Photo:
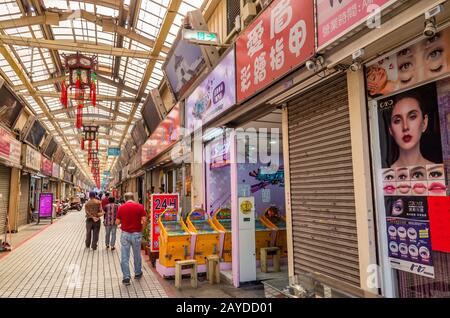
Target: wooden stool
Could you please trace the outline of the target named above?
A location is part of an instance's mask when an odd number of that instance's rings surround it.
[[[197,288],[197,260],[191,260],[193,259],[189,260],[184,260],[176,261],[175,264],[175,286],[177,289],[181,289],[182,271],[183,267],[192,266],[191,271],[191,285],[193,288]]]
[[[280,270],[280,265],[281,251],[279,247],[264,247],[260,249],[261,256],[260,260],[261,268],[261,272],[267,272],[268,265],[267,262],[267,256],[269,255],[273,255],[273,271],[275,272],[279,272]]]
[[[207,278],[211,284],[220,283],[220,259],[218,255],[210,255],[206,257],[207,263]]]

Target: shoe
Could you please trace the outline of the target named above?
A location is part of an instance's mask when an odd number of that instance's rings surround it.
[[[127,279],[124,279],[123,278],[122,283],[127,286],[131,284],[130,282],[130,278],[125,278]]]
[[[115,247],[113,246],[112,245],[111,250],[115,250]]]
[[[109,249],[110,246],[108,245],[106,245],[106,249]]]
[[[141,274],[137,275],[134,276],[135,279],[139,279],[142,278],[143,274],[142,272]]]
[[[94,249],[94,247],[91,249],[95,251],[97,248],[96,246]]]

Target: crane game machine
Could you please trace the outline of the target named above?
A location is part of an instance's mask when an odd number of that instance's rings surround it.
[[[179,207],[179,198],[178,194],[152,194],[151,199],[151,252],[158,254],[158,259],[156,262],[157,271],[163,276],[171,276],[171,269],[174,273],[175,261],[182,260],[190,258],[190,234],[184,222],[181,217]]]
[[[220,232],[214,224],[204,209],[196,208],[189,213],[187,217],[187,226],[190,232],[195,233],[196,237],[195,242],[194,253],[194,257],[197,261],[197,264],[202,265],[206,263],[206,256],[211,255],[219,255]]]
[[[221,257],[224,263],[231,263],[232,259],[232,249],[231,216],[231,209],[227,208],[219,208],[213,215],[212,221],[216,228],[224,233],[224,239],[221,247]]]

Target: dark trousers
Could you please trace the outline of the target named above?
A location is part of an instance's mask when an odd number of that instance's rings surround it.
[[[86,220],[86,247],[98,248],[97,247],[99,237],[99,233],[101,224],[100,220],[96,222],[95,222],[90,218]]]

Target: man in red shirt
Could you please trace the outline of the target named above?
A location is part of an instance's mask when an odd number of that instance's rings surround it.
[[[109,203],[109,193],[105,193],[105,195],[103,199],[101,201],[101,205],[102,211]]]
[[[130,248],[132,248],[134,261],[135,274],[134,278],[137,279],[141,278],[143,274],[141,268],[142,265],[140,249],[141,251],[142,225],[146,223],[146,211],[142,205],[133,201],[134,195],[130,192],[125,194],[125,203],[120,206],[116,218],[116,224],[121,226],[122,233],[121,236],[121,267],[123,274],[123,284],[130,285],[130,271],[129,267],[130,257]]]

